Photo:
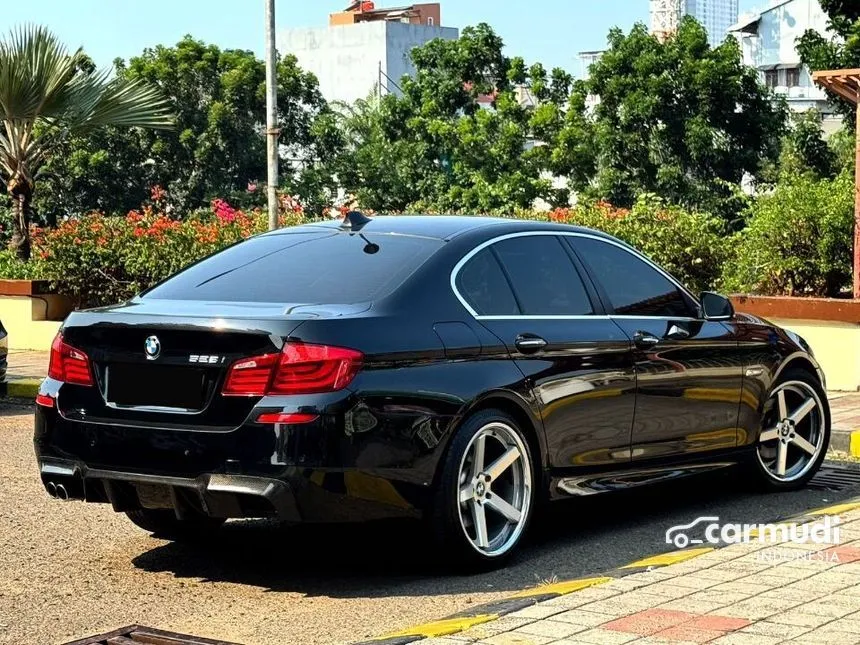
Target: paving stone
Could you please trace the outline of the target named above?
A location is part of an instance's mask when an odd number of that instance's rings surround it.
[[[630,616],[613,621],[602,626],[605,629],[648,636],[692,620],[697,615],[684,612],[657,608],[646,610]]]
[[[695,628],[709,630],[726,632],[738,630],[749,625],[751,622],[745,619],[712,614],[698,617],[692,620],[688,625]]]
[[[706,643],[713,640],[718,637],[722,636],[725,632],[711,630],[699,629],[692,627],[687,624],[684,624],[659,632],[653,635],[656,639],[666,639],[674,642],[697,643]]]
[[[803,635],[797,639],[785,642],[794,644],[813,645],[852,645],[860,643],[860,635],[841,631],[826,630],[816,629]]]
[[[499,634],[478,642],[481,645],[545,645],[556,640],[550,637],[545,637],[514,632],[508,632]]]
[[[759,596],[739,602],[739,603],[721,608],[717,614],[734,617],[743,618],[750,620],[761,620],[778,613],[781,613],[789,609],[803,603],[796,601],[782,601],[778,599],[763,599]]]
[[[660,604],[658,608],[662,609],[685,612],[695,614],[704,614],[712,612],[726,606],[722,602],[710,600],[692,600],[691,597],[685,597]]]
[[[725,635],[709,642],[714,645],[775,645],[784,642],[783,638],[766,636],[759,634],[746,634],[737,632]]]
[[[553,620],[586,627],[594,627],[612,621],[618,617],[609,614],[605,614],[592,611],[587,611],[580,609],[573,609],[554,616]]]
[[[751,581],[746,583],[747,578],[741,580],[724,583],[722,583],[711,588],[711,592],[720,593],[724,592],[745,594],[750,596],[766,592],[773,588],[764,584],[758,584]],[[749,578],[750,581],[755,578]]]
[[[550,637],[553,639],[560,639],[565,638],[583,630],[583,626],[549,619],[545,619],[527,625],[517,629],[509,633],[533,635],[545,637]]]
[[[616,590],[603,589],[600,587],[588,588],[580,591],[556,597],[540,603],[570,609],[578,607],[599,600],[613,597],[619,595],[620,592]]]
[[[795,610],[774,615],[769,618],[770,621],[788,625],[792,625],[810,628],[819,627],[833,621],[833,617],[829,616],[822,616],[806,612],[803,606],[804,611]]]
[[[634,591],[623,595],[601,600],[590,604],[581,606],[579,609],[613,615],[615,617],[619,617],[631,614],[649,608],[656,607],[667,601],[665,597]]]
[[[621,645],[633,641],[638,638],[638,635],[604,629],[602,628],[596,628],[574,634],[576,635],[569,640],[553,643],[553,645],[581,644],[608,645]]]
[[[506,617],[513,618],[538,619],[546,618],[565,611],[564,607],[543,603],[534,605],[530,606],[506,615]]]
[[[701,590],[721,584],[726,581],[715,580],[710,578],[704,578],[695,574],[687,574],[659,584],[673,585],[680,587],[684,587],[696,590]]]
[[[458,634],[458,636],[478,640],[485,639],[500,633],[511,631],[535,621],[533,619],[519,618],[512,618],[510,614],[495,620],[472,627]]]
[[[809,628],[795,625],[789,625],[767,621],[756,622],[740,630],[738,633],[760,635],[785,639],[796,638],[811,630]]]
[[[665,599],[662,602],[666,599],[673,599],[689,595],[700,590],[695,588],[685,587],[675,585],[673,580],[649,585],[641,590],[642,592],[653,596],[659,596]]]

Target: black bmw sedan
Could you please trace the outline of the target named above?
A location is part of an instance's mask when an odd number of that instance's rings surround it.
[[[603,233],[557,224],[470,217],[365,217],[352,212],[344,223],[311,224],[257,236],[202,260],[125,304],[70,314],[53,344],[49,372],[36,401],[35,444],[43,485],[52,497],[110,504],[142,528],[172,538],[202,535],[228,518],[273,517],[287,522],[354,521],[395,517],[424,518],[441,547],[475,563],[498,563],[515,550],[540,502],[604,492],[728,466],[741,466],[751,481],[775,489],[801,488],[821,465],[829,439],[830,420],[822,373],[804,339],[755,317],[735,313],[728,299],[708,292],[697,297],[633,248]]]

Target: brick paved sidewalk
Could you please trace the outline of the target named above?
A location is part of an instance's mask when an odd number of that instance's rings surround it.
[[[761,645],[791,643],[808,645],[860,643],[860,502],[833,509],[851,509],[840,513],[841,545],[739,544],[718,549],[680,563],[621,578],[543,602],[450,636],[419,641],[423,645],[462,645],[467,642],[488,645],[556,645],[632,643],[639,645],[655,643],[710,643],[730,645]]]

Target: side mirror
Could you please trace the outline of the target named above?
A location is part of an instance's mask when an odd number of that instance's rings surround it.
[[[730,300],[724,296],[711,292],[703,292],[700,297],[702,311],[703,317],[707,320],[730,320],[734,315],[734,309]]]

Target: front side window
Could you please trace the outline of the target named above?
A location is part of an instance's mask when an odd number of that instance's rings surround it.
[[[603,288],[615,313],[619,315],[664,317],[693,317],[694,313],[687,297],[674,283],[644,260],[629,251],[608,242],[592,238],[578,237],[573,244]]]
[[[524,315],[590,315],[594,312],[582,280],[561,240],[554,236],[525,236],[512,238],[495,243],[492,248],[503,266]]]

